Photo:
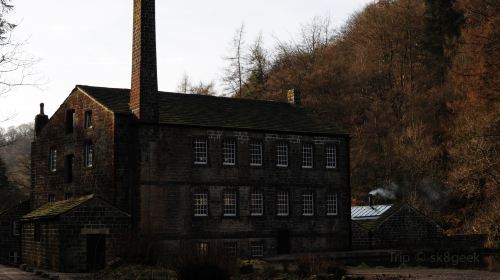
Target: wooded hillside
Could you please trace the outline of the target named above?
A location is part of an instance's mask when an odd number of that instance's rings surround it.
[[[331,30],[328,20],[318,19],[303,28],[300,40],[296,42],[279,42],[273,50],[263,50],[260,38],[242,56],[243,62],[226,77],[234,84],[238,84],[238,78],[243,78],[242,87],[233,94],[238,97],[284,101],[287,90],[293,88],[301,91],[304,106],[314,109],[323,119],[336,124],[352,135],[352,172],[353,204],[365,203],[367,193],[381,187],[380,194],[394,193],[398,200],[406,201],[439,219],[444,226],[454,232],[480,232],[489,234],[491,243],[500,239],[499,151],[500,123],[499,89],[500,5],[498,0],[381,0],[368,6],[353,16],[339,32]],[[243,53],[237,43],[237,54]]]

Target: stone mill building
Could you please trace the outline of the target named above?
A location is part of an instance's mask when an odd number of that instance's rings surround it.
[[[22,261],[31,265],[63,271],[82,271],[98,269],[117,256],[130,232],[159,239],[162,255],[175,254],[186,242],[199,252],[206,252],[218,247],[235,256],[256,258],[297,252],[345,250],[350,248],[350,229],[349,136],[331,125],[321,123],[312,112],[301,106],[299,91],[288,91],[288,103],[272,102],[164,92],[158,92],[155,27],[155,0],[134,0],[133,54],[131,90],[77,85],[50,119],[41,111],[36,118],[36,137],[32,145],[32,178],[31,211],[22,217]]]

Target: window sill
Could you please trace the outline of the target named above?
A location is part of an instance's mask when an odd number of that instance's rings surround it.
[[[194,165],[203,166],[205,166],[209,164],[206,162],[194,162]]]
[[[276,165],[276,167],[281,168],[288,168],[288,165]]]
[[[303,217],[314,217],[314,214],[302,214]]]
[[[311,166],[302,166],[302,169],[313,169],[313,167]]]
[[[250,164],[251,167],[262,167],[262,164]]]
[[[335,167],[328,167],[327,165],[326,169],[332,170],[337,169],[336,165]]]
[[[330,217],[334,217],[339,215],[337,214],[328,214],[327,212],[326,216]]]

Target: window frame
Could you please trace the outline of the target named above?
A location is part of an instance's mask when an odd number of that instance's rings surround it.
[[[290,216],[290,204],[289,191],[281,190],[276,192],[276,216],[281,217],[286,217]],[[280,196],[287,199],[284,201],[280,202],[281,199]],[[280,212],[280,210],[286,210],[286,214],[285,212]]]
[[[94,144],[90,141],[86,141],[84,144],[84,157],[83,164],[84,162],[84,167],[88,168],[92,168],[94,165]]]
[[[209,147],[208,138],[204,137],[194,137],[192,144],[193,160],[193,164],[199,166],[207,166],[209,161]],[[204,157],[198,157],[198,153],[203,153],[203,151],[198,151],[198,149],[204,149]],[[198,146],[199,143],[203,143],[205,147],[199,146]],[[204,159],[204,161],[198,161],[198,159]]]
[[[302,191],[302,216],[310,217],[315,215],[315,194],[313,190]]]
[[[54,172],[58,171],[57,170],[57,148],[52,147],[52,148],[49,149],[49,171]]]
[[[330,144],[326,144],[325,149],[325,165],[327,169],[336,169],[338,165],[337,162],[337,145],[333,143],[328,143]],[[331,153],[329,150],[331,148],[333,149]]]
[[[263,166],[263,162],[264,146],[262,141],[258,140],[253,140],[249,142],[249,160],[250,166],[255,167],[259,167]],[[260,150],[258,154],[253,154],[254,150],[252,148],[253,145],[257,146],[261,149]],[[254,163],[254,159],[259,159],[257,160]],[[259,161],[260,159],[260,163]]]
[[[224,138],[221,143],[221,153],[222,165],[225,166],[236,166],[237,162],[237,142],[235,138]],[[226,161],[226,159],[228,159],[231,161]],[[230,155],[227,158],[226,155]]]
[[[224,218],[232,218],[237,217],[239,212],[238,193],[236,190],[225,190],[222,195],[222,202],[223,209],[222,213]],[[230,199],[230,201],[234,201],[234,205],[233,203],[229,204],[226,204],[229,200],[226,199]],[[226,198],[226,196],[230,196],[228,195],[234,195],[234,198]]]
[[[227,255],[225,256],[234,257],[238,257],[239,253],[239,246],[238,241],[224,241],[223,243],[224,253]]]
[[[276,167],[283,168],[287,168],[289,165],[289,152],[290,146],[289,148],[289,143],[285,141],[281,141],[277,143],[276,144],[275,148],[276,156]],[[284,150],[285,154],[283,155],[280,154],[280,147],[284,147],[285,148]],[[281,163],[283,162],[286,162],[286,164]]]
[[[249,241],[249,249],[251,257],[257,258],[262,257],[264,257],[265,253],[265,242],[263,241]],[[262,253],[256,254],[255,253],[255,249],[256,247],[260,247],[258,251]]]
[[[198,190],[193,192],[192,197],[192,201],[193,217],[199,218],[208,217],[209,215],[209,192],[206,190]],[[198,203],[196,202],[201,198],[200,202],[204,202],[205,201],[207,203]]]
[[[84,127],[85,129],[89,129],[93,128],[93,117],[92,110],[89,110],[84,112]]]
[[[259,190],[255,190],[250,193],[249,202],[249,208],[250,216],[255,217],[260,217],[264,216],[264,204],[265,206],[264,199],[264,193]],[[260,196],[260,198],[259,199],[255,198],[254,200],[254,195]],[[252,203],[255,201],[260,201],[260,203],[256,204]],[[259,212],[254,210],[258,209],[257,208],[261,211]]]
[[[204,258],[208,256],[209,251],[209,247],[210,247],[208,242],[198,242],[196,245],[196,249],[198,256]]]
[[[310,169],[314,168],[314,147],[313,143],[303,143],[301,148],[302,160],[301,167],[304,169]],[[306,157],[306,149],[309,149],[310,151],[310,157],[308,157],[309,162],[310,160],[310,165],[305,165]]]
[[[12,236],[17,237],[21,235],[21,232],[22,230],[20,221],[16,220],[13,220],[11,224],[11,232]]]
[[[55,202],[56,200],[56,195],[52,193],[49,193],[47,196],[47,202]]]
[[[338,216],[338,205],[339,207],[338,198],[338,192],[334,191],[336,192],[331,192],[327,193],[326,200],[326,216]],[[331,212],[330,210],[335,210]]]

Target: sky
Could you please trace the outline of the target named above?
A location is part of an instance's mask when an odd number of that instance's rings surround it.
[[[25,56],[33,57],[38,62],[30,69],[39,86],[21,86],[0,97],[0,128],[32,121],[39,110],[39,103],[45,103],[45,113],[51,116],[77,84],[110,87],[130,88],[133,0],[12,0],[15,7],[8,18],[18,25],[13,34],[13,40],[25,43],[22,49]],[[245,41],[251,42],[261,33],[266,47],[272,47],[277,40],[288,41],[298,37],[301,27],[311,22],[316,17],[330,17],[334,27],[340,28],[351,15],[373,0],[214,0],[208,1],[196,0],[156,0],[158,72],[160,91],[176,91],[183,76],[188,75],[193,82],[214,82],[218,90],[222,89],[221,79],[227,62],[224,58],[230,54],[231,41],[237,29],[244,23],[245,29]]]

